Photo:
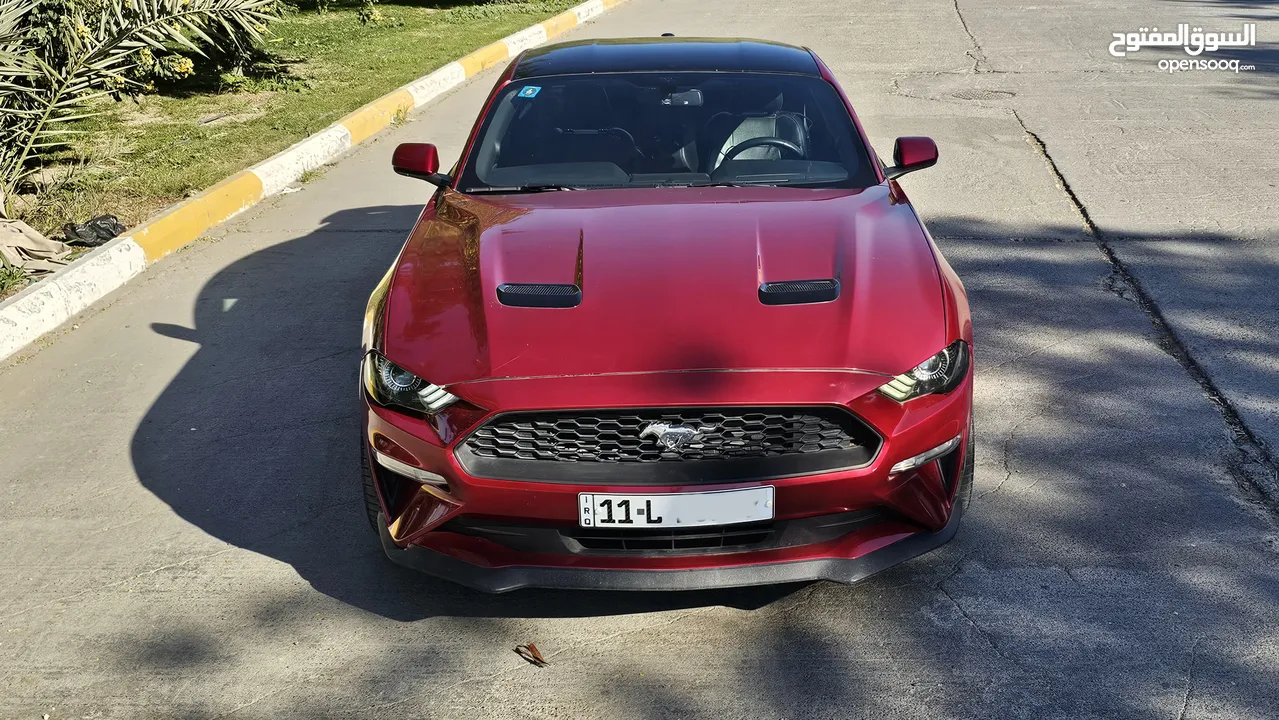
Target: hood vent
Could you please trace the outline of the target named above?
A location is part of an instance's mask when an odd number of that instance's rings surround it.
[[[766,305],[783,305],[816,303],[833,301],[839,296],[839,280],[829,279],[818,280],[784,281],[780,282],[764,283],[760,285],[758,295],[760,302]]]
[[[569,308],[578,306],[583,298],[580,286],[573,284],[502,284],[497,287],[497,295],[499,302],[506,306],[542,308]]]

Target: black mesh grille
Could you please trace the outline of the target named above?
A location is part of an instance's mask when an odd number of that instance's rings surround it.
[[[481,538],[516,551],[540,554],[617,555],[669,555],[742,552],[809,545],[830,541],[882,521],[888,516],[879,507],[856,511],[798,519],[687,528],[652,529],[630,528],[582,528],[575,525],[527,525],[480,517],[456,516],[437,530]]]
[[[560,532],[575,541],[587,550],[598,551],[649,553],[735,549],[745,549],[768,541],[773,530],[772,522],[762,522],[737,525],[679,529],[651,530],[579,529]]]
[[[483,426],[465,442],[471,452],[482,457],[569,462],[635,462],[648,463],[737,458],[755,458],[846,449],[858,443],[827,411],[753,411],[659,410],[614,412],[521,414],[501,417]],[[642,438],[645,429],[660,424],[700,431],[678,451],[665,449],[654,434]]]
[[[812,407],[804,408],[717,408],[563,411],[506,414],[495,417],[472,433],[458,448],[458,459],[468,471],[483,477],[561,482],[604,480],[625,484],[647,484],[683,482],[708,483],[717,481],[791,476],[860,465],[870,460],[879,446],[879,437],[851,414],[838,408]],[[665,429],[688,435],[678,447],[665,446],[660,439]]]

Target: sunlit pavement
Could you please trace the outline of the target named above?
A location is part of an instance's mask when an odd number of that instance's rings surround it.
[[[640,595],[533,592],[485,597],[389,564],[363,521],[357,473],[356,364],[364,299],[397,251],[430,187],[389,172],[390,150],[401,140],[436,141],[450,164],[495,75],[490,72],[343,161],[299,192],[273,200],[157,266],[0,376],[0,717],[313,717],[1258,718],[1279,716],[1279,542],[1274,514],[1251,486],[1274,468],[1245,459],[1248,450],[1117,271],[1133,272],[1192,357],[1259,440],[1279,448],[1279,248],[1279,162],[1274,3],[1144,3],[1129,10],[1091,4],[1002,7],[992,2],[800,2],[635,0],[572,35],[754,35],[812,46],[835,68],[882,155],[898,134],[936,137],[942,162],[902,182],[970,291],[978,342],[978,462],[973,504],[954,543],[852,588],[831,584],[712,593]],[[1260,24],[1252,74],[1158,74],[1155,50],[1117,61],[1105,52],[1113,32],[1183,22],[1234,31],[1247,15]],[[525,663],[511,649],[532,640],[551,663],[542,670]]]

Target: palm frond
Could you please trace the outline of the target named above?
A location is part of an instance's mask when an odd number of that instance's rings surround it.
[[[144,48],[166,51],[175,46],[202,55],[205,47],[218,48],[262,41],[262,29],[274,19],[269,9],[273,0],[105,0],[92,17],[73,16],[68,20],[75,29],[63,40],[65,57],[42,57],[31,39],[28,18],[37,0],[0,0],[0,151],[0,192],[10,196],[21,180],[34,169],[30,162],[40,151],[64,145],[66,137],[79,131],[66,125],[99,114],[84,108],[93,100],[138,84],[125,75],[137,64],[137,54]]]

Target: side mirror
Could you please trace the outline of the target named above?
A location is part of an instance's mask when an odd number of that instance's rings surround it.
[[[393,154],[392,165],[395,172],[403,176],[421,179],[442,187],[452,182],[452,178],[447,175],[439,173],[439,161],[437,148],[433,144],[419,143],[402,143],[397,146]]]
[[[927,137],[898,137],[894,145],[894,165],[883,170],[886,179],[894,179],[908,173],[935,165],[938,159],[938,150],[934,141]]]

